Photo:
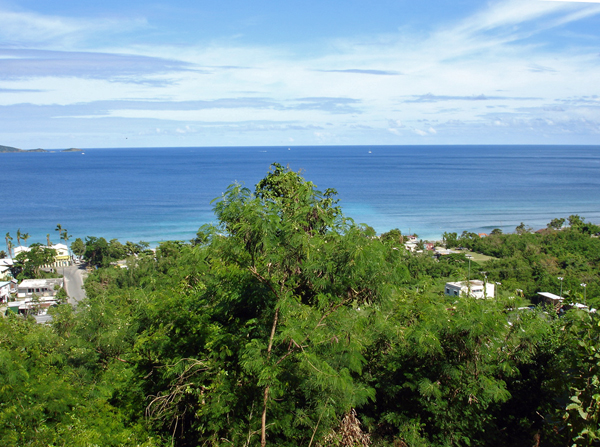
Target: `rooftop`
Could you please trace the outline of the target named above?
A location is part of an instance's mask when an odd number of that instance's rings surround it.
[[[452,285],[458,287],[462,287],[467,285],[468,281],[462,281],[460,282],[449,282],[445,283],[448,285]],[[470,282],[472,286],[475,285],[481,286],[485,283],[481,280],[471,280]]]
[[[538,296],[539,295],[552,300],[562,300],[565,299],[561,297],[552,293],[546,292],[538,292]]]
[[[40,287],[57,284],[62,285],[62,278],[49,278],[47,279],[31,279],[23,280],[19,285],[19,287],[24,287],[33,288]]]

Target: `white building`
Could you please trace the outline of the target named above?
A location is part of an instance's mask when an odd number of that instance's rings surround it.
[[[13,260],[8,258],[3,258],[5,259],[0,259],[0,280],[9,280],[12,278],[12,274],[11,269],[13,265]]]
[[[495,285],[492,283],[485,283],[480,280],[471,280],[469,285],[469,281],[455,282],[448,282],[445,286],[445,295],[450,296],[468,296],[470,291],[470,295],[476,299],[493,298],[495,297]]]
[[[63,287],[63,278],[50,278],[48,279],[30,279],[22,281],[18,286],[17,295],[18,298],[31,298],[34,294],[39,297],[53,297],[57,294],[59,289]]]
[[[417,249],[418,243],[416,242],[411,241],[405,243],[405,248],[410,251],[414,253]]]
[[[13,255],[13,259],[17,257],[17,255],[23,252],[29,252],[30,250],[30,248],[26,246],[17,246],[12,248]]]
[[[442,247],[436,247],[434,248],[434,252],[436,255],[440,255],[442,256],[456,253],[455,251]]]
[[[11,293],[15,293],[17,289],[17,281],[13,279],[14,280],[6,281],[0,281],[0,303],[6,302],[10,299]]]
[[[64,244],[58,243],[60,244],[55,244],[50,247],[56,251],[55,262],[52,267],[67,266],[71,265],[69,251],[68,246]]]
[[[54,244],[50,246],[42,246],[42,248],[47,248],[54,249],[56,253],[53,263],[44,267],[62,267],[71,265],[69,251],[67,245],[59,243],[60,244]],[[14,257],[23,252],[29,252],[32,248],[24,246],[19,246],[13,248]]]

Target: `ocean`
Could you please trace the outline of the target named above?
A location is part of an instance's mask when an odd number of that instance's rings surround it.
[[[301,173],[322,191],[328,188],[336,188],[344,214],[381,232],[398,227],[403,234],[416,233],[421,239],[438,240],[443,232],[489,232],[495,227],[511,233],[521,221],[535,229],[544,227],[551,219],[577,214],[594,223],[600,223],[600,146],[386,146],[236,147],[85,149],[83,154],[75,152],[23,153],[0,154],[3,202],[0,218],[0,232],[3,237],[8,232],[15,238],[17,229],[31,236],[27,243],[45,242],[47,233],[53,242],[59,242],[56,224],[61,224],[73,238],[91,236],[150,242],[153,246],[164,240],[191,240],[200,226],[215,221],[211,201],[222,194],[229,185],[237,181],[251,188],[268,173],[270,164],[276,162]]]

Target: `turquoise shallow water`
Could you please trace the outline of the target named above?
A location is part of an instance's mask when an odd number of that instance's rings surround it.
[[[47,232],[56,241],[55,227],[59,223],[77,238],[90,235],[154,243],[171,239],[191,239],[200,225],[214,220],[211,201],[236,180],[250,187],[266,175],[271,163],[277,162],[299,171],[322,190],[336,188],[345,214],[382,232],[397,227],[404,233],[417,232],[421,238],[436,239],[445,231],[488,231],[497,227],[511,232],[521,221],[535,228],[544,227],[552,218],[578,214],[593,222],[600,223],[600,146],[350,146],[346,147],[281,147],[106,149],[86,149],[84,153],[60,153],[0,154],[4,203],[0,218],[0,234],[10,233],[14,236],[18,228],[31,235],[28,243],[45,241]]]

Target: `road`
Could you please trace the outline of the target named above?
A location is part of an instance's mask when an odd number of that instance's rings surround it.
[[[87,273],[85,269],[85,264],[75,265],[64,268],[65,290],[69,298],[67,301],[75,307],[81,300],[85,298],[85,291],[83,288],[83,283]],[[58,272],[62,274],[62,268],[57,268]]]

